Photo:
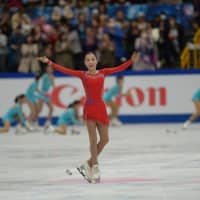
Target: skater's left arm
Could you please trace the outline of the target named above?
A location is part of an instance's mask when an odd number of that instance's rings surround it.
[[[105,68],[101,70],[102,73],[106,75],[107,75],[118,72],[122,71],[126,69],[132,64],[136,62],[137,62],[137,61],[139,58],[139,53],[133,53],[131,57],[132,58],[122,64],[118,66],[110,68]]]

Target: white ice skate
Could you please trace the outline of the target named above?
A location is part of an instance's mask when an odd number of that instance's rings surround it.
[[[111,121],[111,125],[114,126],[118,126],[122,125],[122,123],[119,119],[115,118],[114,117]]]
[[[71,131],[71,135],[79,135],[80,133],[80,128],[76,126],[72,127]]]
[[[33,126],[34,131],[40,131],[40,127],[38,121],[36,121],[32,123],[32,128]]]
[[[33,132],[34,131],[34,127],[32,126],[33,125],[28,122],[26,122],[26,127],[28,131]]]
[[[89,162],[86,162],[79,167],[77,167],[78,172],[85,178],[83,179],[85,179],[90,183],[92,183],[92,177],[93,179],[92,174],[92,170],[88,163]]]
[[[99,183],[100,181],[100,172],[98,164],[94,164],[96,165],[93,165],[91,170],[92,172],[92,183]]]
[[[51,122],[48,120],[47,120],[44,125],[45,128],[49,128],[47,127],[51,126]]]
[[[43,132],[46,134],[53,133],[55,132],[55,127],[51,125],[49,126],[48,127],[48,128],[45,127]]]
[[[16,127],[15,132],[17,134],[26,134],[27,132],[27,130],[20,124],[19,123]]]
[[[183,125],[182,129],[185,130],[186,130],[191,123],[188,119]]]

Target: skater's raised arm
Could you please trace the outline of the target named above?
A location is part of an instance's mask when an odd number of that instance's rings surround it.
[[[65,68],[65,67],[53,62],[46,57],[45,56],[43,57],[38,57],[37,59],[41,62],[45,63],[51,66],[57,70],[61,72],[65,73],[72,76],[83,77],[81,76],[85,73],[82,71],[78,70],[74,70],[67,68]]]
[[[136,53],[136,52],[132,54],[131,59],[130,59],[127,61],[118,66],[110,68],[105,68],[101,70],[105,75],[107,75],[118,72],[122,71],[126,69],[132,64],[136,62],[137,62],[137,61],[139,58],[139,53]]]

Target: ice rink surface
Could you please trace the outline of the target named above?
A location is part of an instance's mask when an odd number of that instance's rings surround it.
[[[120,127],[110,127],[110,142],[99,159],[102,179],[101,184],[89,184],[76,172],[75,167],[85,161],[88,157],[88,146],[87,133],[84,127],[82,130],[81,135],[75,136],[70,135],[64,136],[54,134],[32,133],[24,135],[16,135],[13,133],[0,135],[0,200],[99,200],[186,200],[200,200],[200,124],[194,124],[185,131],[180,130],[181,124],[142,124],[138,125],[124,125]],[[66,168],[72,169],[73,175],[70,176],[65,173]],[[176,130],[176,133],[172,132],[167,133],[165,129]]]

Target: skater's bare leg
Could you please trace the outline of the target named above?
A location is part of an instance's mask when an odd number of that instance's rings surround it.
[[[48,105],[47,106],[49,110],[47,118],[47,121],[51,122],[52,115],[53,111],[53,106],[51,102],[50,102],[46,104]]]
[[[99,133],[100,139],[97,145],[97,157],[100,154],[104,147],[109,141],[108,128],[108,126],[101,123],[97,123],[97,128]],[[92,165],[92,160],[91,157],[88,161],[89,164]]]
[[[30,124],[36,119],[37,115],[37,106],[32,103],[33,102],[28,101],[28,105],[30,110],[30,115],[28,117],[28,121]]]
[[[184,122],[183,127],[183,129],[187,129],[190,124],[200,116],[200,101],[193,101],[193,103],[195,107],[195,113],[192,114],[188,120]]]
[[[88,121],[86,122],[88,133],[90,145],[90,149],[91,157],[90,162],[87,163],[91,166],[94,165],[98,163],[97,156],[97,141],[96,126],[96,122],[92,121]]]
[[[115,102],[111,101],[109,102],[107,102],[107,104],[111,109],[111,113],[110,118],[111,120],[115,118],[117,118],[119,110],[119,104],[118,106]]]
[[[194,102],[195,109],[195,113],[193,113],[189,119],[190,122],[192,122],[197,118],[200,116],[200,102],[198,101],[194,101],[193,104]]]
[[[38,115],[40,114],[43,108],[44,102],[42,99],[39,99],[37,103]]]

